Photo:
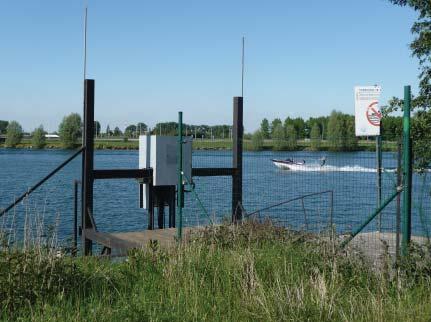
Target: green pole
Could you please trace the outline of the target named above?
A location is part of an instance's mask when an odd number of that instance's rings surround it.
[[[377,135],[379,136],[376,136],[376,156],[377,162],[376,166],[377,180],[376,184],[377,186],[377,207],[380,207],[382,202],[382,142],[381,135]],[[382,221],[381,214],[379,214],[378,219],[378,230],[380,233],[381,229]]]
[[[371,214],[369,216],[358,228],[353,231],[351,235],[344,240],[339,247],[343,248],[357,235],[378,215],[379,215],[384,208],[402,191],[398,189],[386,200]]]
[[[177,196],[178,217],[177,226],[177,236],[178,240],[182,240],[182,218],[183,196],[183,147],[182,128],[183,124],[182,123],[182,112],[179,112],[178,117],[178,156],[177,163],[178,173]]]
[[[403,128],[403,187],[404,185],[403,194],[403,208],[402,221],[402,255],[404,256],[408,255],[408,250],[411,237],[411,185],[412,173],[411,168],[412,162],[411,158],[410,137],[410,120],[411,98],[411,86],[404,86],[404,105]]]

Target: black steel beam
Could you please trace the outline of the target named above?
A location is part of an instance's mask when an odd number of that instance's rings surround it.
[[[93,176],[95,180],[100,179],[148,179],[152,177],[153,173],[153,169],[102,169],[93,171]]]
[[[193,168],[192,171],[192,176],[197,177],[202,177],[221,176],[231,176],[235,175],[236,171],[236,169],[232,168]]]
[[[244,133],[243,124],[243,97],[234,97],[233,102],[233,167],[236,171],[232,178],[232,222],[236,222],[242,219],[242,179],[243,157],[243,131]]]
[[[85,144],[83,168],[82,188],[83,192],[82,207],[83,211],[82,226],[83,230],[90,229],[94,229],[92,224],[93,202],[93,185],[94,177],[93,179],[94,163],[94,98],[95,82],[91,79],[85,79],[84,86],[84,132],[83,130]],[[83,239],[84,255],[91,255],[92,251],[92,241],[86,238],[84,233],[83,235]]]

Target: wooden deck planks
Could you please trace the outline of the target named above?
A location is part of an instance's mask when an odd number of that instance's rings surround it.
[[[111,249],[114,249],[121,252],[124,252],[131,249],[148,247],[151,242],[156,241],[159,246],[164,247],[169,247],[175,245],[177,232],[176,228],[168,228],[166,229],[147,230],[141,231],[112,233],[100,232],[93,230],[86,229],[85,232],[86,238]],[[185,227],[182,234],[187,235],[193,230],[199,229],[200,228]]]

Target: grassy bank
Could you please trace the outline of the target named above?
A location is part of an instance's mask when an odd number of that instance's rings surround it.
[[[137,140],[124,140],[120,139],[116,140],[95,139],[95,149],[127,150],[136,150],[139,148],[139,144]],[[197,150],[232,150],[232,141],[228,140],[202,140],[198,139],[193,141],[193,148]],[[375,142],[371,140],[369,141],[361,140],[358,145],[358,151],[375,151]],[[311,145],[310,141],[303,140],[299,140],[297,151],[304,151],[311,150]],[[397,151],[397,146],[396,142],[383,142],[383,151]],[[46,147],[48,149],[58,149],[62,148],[60,141],[56,140],[54,141],[48,141]],[[263,147],[263,150],[273,150],[274,145],[272,140],[265,140]],[[328,151],[330,147],[328,141],[322,141],[319,150],[322,151]],[[17,148],[31,148],[31,140],[24,140]],[[244,140],[244,150],[249,151],[253,150],[250,140]]]
[[[313,237],[281,230],[268,225],[249,224],[233,229],[225,226],[207,231],[181,247],[169,250],[161,250],[156,247],[132,253],[126,261],[111,262],[105,259],[87,258],[71,259],[31,252],[3,251],[0,255],[0,303],[3,320],[68,321],[263,321],[428,321],[431,314],[431,303],[429,262],[417,256],[406,273],[393,274],[389,271],[375,272],[366,261],[354,253],[344,253],[334,257],[331,245]]]

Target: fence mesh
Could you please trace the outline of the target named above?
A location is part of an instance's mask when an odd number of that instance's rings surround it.
[[[263,152],[244,152],[243,161],[243,209],[250,217],[270,219],[273,223],[298,230],[321,234],[332,231],[343,238],[362,225],[373,212],[392,195],[397,191],[397,163],[398,153],[384,152],[382,158],[382,169],[380,175],[380,184],[378,178],[376,152],[356,152],[342,153],[320,152],[281,152],[265,151]],[[369,253],[380,254],[384,251],[395,255],[397,242],[400,237],[400,212],[402,208],[402,194],[398,198],[393,199],[384,210],[369,223],[354,240],[352,244]],[[232,181],[231,177],[211,177],[207,178],[194,178],[197,193],[203,205],[217,222],[231,215]],[[414,172],[412,186],[412,231],[413,241],[423,242],[430,235],[431,213],[431,182],[429,174]],[[231,152],[209,151],[195,151],[193,155],[194,166],[215,167],[231,167],[232,157]],[[186,214],[190,222],[197,223],[193,216],[202,213],[197,202],[189,195]],[[290,168],[278,165],[272,161],[291,159],[303,164]],[[200,224],[207,222],[201,218]],[[322,167],[323,157],[326,162]]]
[[[376,168],[377,162],[375,152],[356,152],[342,153],[320,152],[286,152],[265,151],[261,152],[243,152],[243,215],[251,218],[270,219],[276,224],[298,230],[321,234],[330,230],[341,236],[346,236],[363,223],[379,204],[379,193]],[[73,181],[80,178],[81,161],[78,157],[6,215],[0,218],[1,229],[8,240],[23,240],[26,226],[34,230],[40,229],[42,221],[44,227],[54,227],[59,240],[70,240],[73,228]],[[138,207],[138,183],[134,180],[96,180],[94,187],[94,216],[99,230],[108,232],[145,230],[148,226],[148,212]],[[2,150],[0,154],[1,161],[0,174],[2,189],[0,208],[5,207],[70,155],[68,151],[50,151]],[[213,223],[218,224],[225,219],[230,221],[232,216],[232,177],[228,176],[187,178],[194,185],[187,185],[183,215],[184,226],[201,226]],[[369,223],[352,243],[371,250],[378,248],[387,247],[390,253],[394,253],[400,223],[397,219],[402,203],[395,198],[379,215]],[[431,236],[431,174],[414,172],[412,186],[412,235],[414,241],[423,241]],[[95,151],[95,169],[132,169],[138,167],[138,151],[109,151]],[[193,152],[193,168],[232,168],[232,151],[198,150]],[[397,153],[384,152],[382,161],[381,186],[381,202],[385,201],[395,191],[397,184]],[[304,164],[290,170],[278,167],[272,160],[292,159]],[[323,157],[327,158],[325,164],[321,165]],[[80,206],[80,191],[77,199]]]

